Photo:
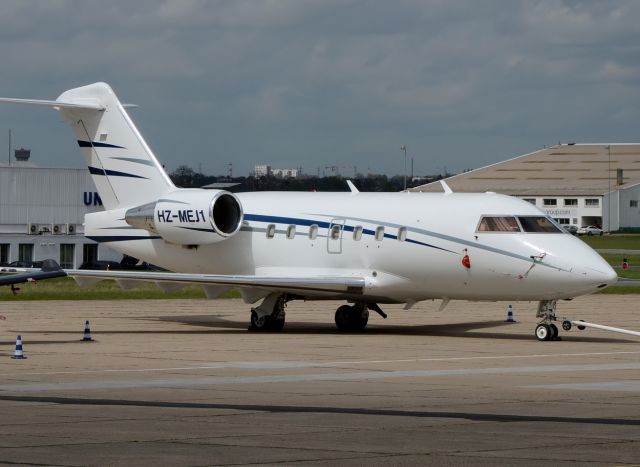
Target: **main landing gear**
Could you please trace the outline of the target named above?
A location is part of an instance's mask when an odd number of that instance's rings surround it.
[[[268,331],[277,332],[282,331],[285,323],[285,313],[284,309],[286,305],[287,299],[286,295],[273,293],[266,297],[258,307],[251,309],[251,315],[249,331]]]
[[[385,312],[375,303],[368,304],[362,303],[357,303],[353,305],[342,305],[336,310],[335,317],[335,321],[337,328],[341,331],[361,331],[368,325],[369,310],[373,310],[385,319],[387,316]]]
[[[277,332],[282,331],[285,323],[285,308],[287,302],[297,297],[284,294],[272,293],[265,298],[259,306],[251,309],[251,314],[249,331],[268,331]],[[369,310],[374,311],[384,318],[388,316],[376,303],[356,303],[352,305],[343,305],[338,308],[335,314],[335,320],[337,328],[342,331],[361,331],[367,327],[369,316]]]
[[[556,305],[556,300],[548,300],[544,301],[540,301],[538,307],[536,317],[541,319],[541,320],[535,329],[536,338],[541,341],[554,340],[560,340],[558,327],[552,322],[557,321],[557,317],[555,313]]]

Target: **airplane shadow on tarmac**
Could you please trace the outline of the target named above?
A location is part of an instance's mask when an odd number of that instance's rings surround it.
[[[382,335],[413,336],[430,336],[462,338],[477,338],[527,341],[535,339],[532,328],[530,334],[514,333],[506,331],[482,331],[489,328],[507,328],[516,324],[500,320],[459,323],[426,325],[380,325],[370,324],[364,331],[350,332],[339,331],[333,323],[298,323],[294,321],[288,321],[280,333],[286,335],[340,335],[351,336],[355,335],[370,336]],[[237,321],[211,315],[194,315],[192,316],[166,316],[154,318],[140,318],[140,321],[155,320],[199,327],[200,329],[146,329],[111,330],[98,328],[93,331],[94,339],[99,340],[99,335],[143,335],[182,334],[186,335],[207,334],[215,335],[226,334],[248,333],[246,321]],[[564,341],[585,342],[621,343],[637,342],[629,339],[586,336],[573,331],[571,333],[561,332],[561,337]],[[82,336],[78,331],[61,331],[26,329],[21,333],[57,335],[72,334]],[[68,340],[47,340],[29,341],[30,344],[46,344],[81,343],[81,339],[70,339]],[[255,336],[269,334],[268,332],[256,332]],[[12,343],[0,341],[0,345]]]

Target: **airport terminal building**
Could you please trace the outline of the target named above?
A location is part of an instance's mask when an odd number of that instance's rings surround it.
[[[51,258],[57,261],[65,268],[77,268],[84,262],[93,262],[99,259],[121,261],[122,255],[83,236],[84,214],[104,209],[87,169],[43,168],[35,166],[24,159],[0,165],[0,264],[5,265],[15,261],[30,262]]]
[[[519,197],[535,205],[563,225],[596,226],[606,231],[640,230],[640,144],[561,144],[492,165],[450,177],[445,181],[454,192],[495,192]],[[436,182],[416,187],[411,191],[442,192],[440,183]]]

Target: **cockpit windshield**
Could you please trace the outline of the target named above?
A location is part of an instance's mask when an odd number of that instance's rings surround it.
[[[515,217],[501,216],[483,216],[478,227],[478,231],[483,232],[519,232],[520,228]]]
[[[518,216],[518,220],[522,226],[524,232],[547,233],[562,233],[562,230],[552,222],[549,218],[542,216]]]
[[[562,233],[563,231],[550,219],[544,216],[498,216],[488,215],[482,217],[478,225],[477,232],[502,232],[506,233],[511,232],[540,233]]]

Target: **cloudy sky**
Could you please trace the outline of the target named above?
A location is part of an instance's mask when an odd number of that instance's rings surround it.
[[[248,174],[255,164],[266,163],[276,167],[301,167],[313,175],[326,166],[341,166],[345,175],[354,171],[393,174],[403,171],[403,143],[414,160],[416,175],[475,168],[559,142],[640,142],[640,1],[576,1],[326,0],[196,0],[158,1],[0,0],[0,97],[56,98],[65,89],[97,81],[109,82],[122,101],[140,105],[130,113],[157,156],[171,171],[183,163],[206,173],[225,173],[231,161],[235,175]],[[14,146],[31,147],[35,163],[46,166],[81,167],[81,157],[68,128],[51,109],[0,106],[0,161],[8,158],[8,128],[12,129]]]

